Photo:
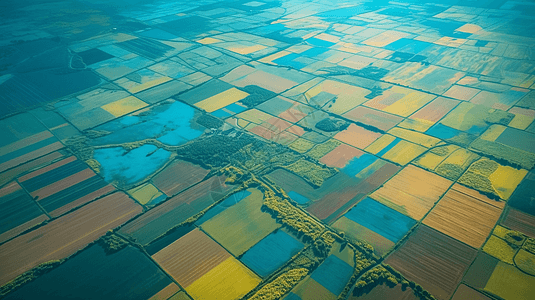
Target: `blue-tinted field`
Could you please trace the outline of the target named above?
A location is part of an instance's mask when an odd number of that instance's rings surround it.
[[[311,274],[311,278],[323,286],[328,290],[335,295],[339,295],[341,293],[349,279],[350,279],[353,273],[353,268],[335,255],[331,255]]]
[[[277,269],[290,259],[294,255],[300,251],[304,246],[303,244],[288,234],[281,230],[278,231],[269,235],[246,252],[241,259],[242,262],[258,274],[263,277],[267,276]]]
[[[345,216],[349,219],[381,235],[394,243],[398,242],[408,231],[411,227],[415,225],[416,221],[370,198],[365,198],[346,214]]]

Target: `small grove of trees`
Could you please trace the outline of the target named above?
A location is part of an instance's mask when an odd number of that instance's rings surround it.
[[[271,191],[269,190],[265,192],[263,207],[268,212],[280,222],[286,226],[292,231],[298,235],[303,237],[311,241],[319,237],[325,227],[306,214],[294,206],[287,200],[278,197]]]
[[[435,298],[429,292],[425,290],[417,283],[404,279],[402,275],[390,266],[385,264],[386,265],[379,265],[363,274],[362,276],[356,284],[353,290],[353,295],[358,296],[371,291],[375,287],[381,284],[385,284],[391,287],[401,284],[403,290],[409,287],[413,290],[414,294],[422,299],[429,300],[434,300]]]

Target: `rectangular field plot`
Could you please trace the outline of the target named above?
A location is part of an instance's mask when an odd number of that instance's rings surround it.
[[[533,215],[535,215],[535,203],[532,202],[531,199],[535,198],[535,189],[533,188],[535,185],[535,171],[532,170],[528,173],[509,199],[508,202],[509,205],[523,212]]]
[[[386,181],[398,171],[399,167],[387,162],[380,160],[368,154],[364,154],[350,162],[337,174],[326,180],[321,187],[315,189],[309,184],[301,178],[285,170],[275,170],[267,176],[290,195],[294,200],[307,207],[308,211],[320,219],[326,222],[331,223],[339,217],[367,194],[375,189]]]
[[[156,299],[166,299],[181,289],[166,275],[160,270],[156,264],[152,261],[137,248],[129,246],[113,254],[107,254],[100,245],[92,245],[50,272],[45,274],[28,284],[8,295],[5,299],[34,299],[43,297],[47,298],[64,299],[74,298],[79,299],[118,299],[123,298],[145,300],[157,295],[162,296]],[[76,274],[81,276],[72,276]]]
[[[283,299],[321,299],[332,300],[337,299],[338,296],[342,291],[353,273],[353,267],[335,255],[330,254],[320,266],[296,286],[292,289],[291,293]]]
[[[390,114],[363,106],[359,106],[343,114],[344,117],[359,123],[366,125],[375,127],[381,130],[386,131],[390,129],[398,124],[403,120],[401,117]]]
[[[438,203],[437,205],[423,221],[423,223],[445,234],[463,242],[477,249],[481,247],[494,226],[498,220],[505,205],[503,202],[492,200],[474,190],[468,188],[458,184],[455,184]]]
[[[56,110],[80,130],[85,130],[96,126],[147,106],[147,104],[135,97],[131,96],[126,92],[119,90],[110,90],[102,88],[98,88],[90,92],[81,95],[74,98],[65,105]]]
[[[506,212],[501,220],[501,224],[511,229],[519,231],[535,239],[535,216],[528,214],[516,209],[512,208],[506,208]]]
[[[252,67],[245,65],[240,66],[234,69],[222,78],[220,80],[241,88],[252,85],[255,85],[275,93],[280,93],[293,87],[310,79],[310,75],[294,70],[259,64]]]
[[[210,172],[198,165],[182,160],[176,160],[162,170],[162,171],[152,178],[152,182],[156,187],[164,192],[168,196],[172,196],[203,180],[205,176]]]
[[[281,226],[267,213],[261,210],[263,202],[263,193],[256,189],[250,189],[251,195],[200,225],[202,229],[235,256],[239,256],[272,232]]]
[[[519,129],[506,127],[502,125],[495,125],[497,124],[491,126],[477,139],[470,145],[471,149],[496,158],[505,160],[513,164],[529,170],[535,166],[535,134],[530,133]]]
[[[279,268],[301,250],[304,246],[302,243],[289,234],[282,230],[278,230],[268,236],[249,249],[239,260],[247,266],[257,274],[262,277],[266,277]]]
[[[84,204],[114,190],[114,187],[105,182],[101,177],[96,174],[83,162],[72,156],[23,176],[18,179],[21,184],[30,194],[52,217],[56,217],[74,208]]]
[[[452,181],[446,179],[417,167],[409,165],[384,184],[381,188],[373,193],[370,197],[403,214],[419,221],[434,205],[453,183]]]
[[[200,230],[197,229],[192,231],[152,256],[155,261],[168,273],[195,299],[227,299],[229,300],[239,298],[251,290],[262,280],[246,267],[233,257],[223,248]]]
[[[456,288],[469,266],[476,257],[477,251],[462,243],[430,228],[422,224],[409,238],[404,244],[385,260],[386,263],[392,266],[410,280],[417,282],[425,289],[438,299],[449,299],[453,294]]]
[[[435,96],[433,95],[410,89],[393,85],[391,88],[383,92],[383,94],[372,99],[364,103],[365,106],[403,117],[407,117],[435,98]]]
[[[46,165],[52,162],[59,160],[68,156],[67,151],[59,150],[61,151],[55,151],[35,159],[22,164],[16,167],[12,168],[7,171],[0,173],[0,186],[1,186],[16,178],[17,176],[22,175],[32,170]]]
[[[442,176],[451,180],[457,180],[474,161],[478,160],[480,156],[470,151],[455,145],[444,145],[446,146],[435,147],[418,158],[414,163],[414,164],[424,168],[425,169],[433,171]]]
[[[28,113],[25,113],[4,119],[0,121],[0,172],[2,172],[57,150],[63,148],[63,144],[37,119]]]
[[[333,224],[333,227],[339,229],[344,232],[349,236],[359,240],[365,240],[373,246],[377,254],[381,256],[387,253],[389,248],[396,244],[416,223],[416,221],[370,198],[365,198],[349,211],[341,218]]]
[[[421,146],[391,135],[385,134],[366,147],[365,150],[379,157],[389,160],[393,162],[401,165],[405,165],[409,163],[426,151],[425,147]]]
[[[0,243],[4,242],[9,239],[18,235],[19,234],[48,219],[48,218],[39,207],[25,191],[21,188],[19,184],[15,182],[11,182],[0,189],[0,221]]]
[[[124,194],[117,192],[89,204],[67,215],[62,216],[35,230],[12,240],[0,246],[0,259],[3,263],[3,270],[0,276],[0,284],[4,284],[26,271],[42,263],[52,260],[59,260],[72,254],[103,235],[109,230],[121,225],[142,212],[142,208]]]
[[[225,176],[212,177],[177,195],[150,210],[138,218],[129,223],[120,229],[120,232],[137,240],[137,242],[144,245],[149,243],[172,228],[205,209],[211,205],[224,197],[237,187],[225,184]]]

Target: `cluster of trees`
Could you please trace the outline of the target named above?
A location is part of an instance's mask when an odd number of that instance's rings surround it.
[[[2,297],[13,291],[19,287],[23,285],[32,281],[38,277],[49,272],[58,266],[66,260],[64,259],[62,260],[54,260],[43,263],[24,273],[18,276],[6,284],[0,287],[0,297]]]
[[[107,254],[111,254],[117,252],[122,249],[126,247],[129,243],[118,236],[112,233],[112,231],[108,231],[106,235],[100,238],[97,242],[104,250]]]
[[[363,274],[353,289],[353,295],[358,296],[368,292],[378,285],[385,284],[391,287],[401,284],[404,291],[408,286],[413,290],[414,294],[421,299],[428,300],[436,300],[429,292],[425,290],[417,283],[404,279],[402,275],[390,266],[386,264],[383,265],[379,265]]]
[[[325,167],[304,159],[301,159],[289,165],[284,167],[284,168],[293,173],[301,177],[306,181],[312,185],[316,187],[320,187],[323,183],[325,179],[329,178],[336,174],[338,170],[329,167]]]
[[[291,269],[276,278],[272,281],[265,285],[259,290],[249,299],[254,300],[272,300],[279,299],[291,290],[301,279],[307,275],[309,270],[305,268],[298,268],[296,269]]]
[[[535,239],[529,238],[527,238],[522,247],[525,250],[534,254],[535,254]]]
[[[314,240],[319,237],[323,230],[324,226],[291,204],[289,201],[276,196],[272,191],[269,190],[265,192],[263,208],[271,214],[275,218],[299,236],[303,236],[304,240],[308,239],[310,241]]]

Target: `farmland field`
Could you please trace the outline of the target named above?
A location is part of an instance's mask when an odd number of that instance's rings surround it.
[[[69,0],[55,1],[3,0],[0,5],[0,299],[22,299],[279,300],[354,300],[359,299],[480,300],[535,299],[535,14],[535,0],[510,1],[320,0],[143,0]]]
[[[269,214],[261,210],[263,202],[263,195],[259,190],[251,189],[251,195],[202,224],[201,228],[231,253],[236,256],[239,256],[272,232],[281,226]],[[226,229],[233,228],[232,231]]]
[[[409,238],[401,247],[388,256],[385,262],[401,272],[405,276],[409,279],[418,282],[426,289],[439,299],[448,299],[452,296],[464,273],[476,257],[477,251],[470,247],[422,224]]]
[[[175,226],[185,221],[190,217],[200,212],[221,199],[235,188],[235,186],[224,184],[225,176],[219,176],[210,178],[179,194],[162,203],[120,229],[120,232],[133,238],[142,244],[147,244],[159,236],[165,233]]]
[[[70,255],[102,235],[108,230],[117,227],[142,212],[141,207],[131,200],[123,193],[117,192],[89,204],[67,215],[63,216],[28,234],[20,236],[0,246],[0,261],[4,262],[2,276],[0,276],[0,284],[4,284],[15,277],[39,264],[50,260],[61,259]],[[118,216],[117,212],[122,212]]]
[[[227,251],[201,231],[199,229],[192,231],[152,256],[156,262],[162,266],[189,294],[193,295],[195,299],[213,299],[213,297],[217,297],[221,299],[234,299],[243,295],[255,287],[261,281],[255,274],[233,257]]]
[[[95,297],[141,299],[147,299],[165,289],[177,292],[179,288],[149,259],[138,249],[131,246],[111,255],[107,255],[102,247],[94,244],[56,269],[9,295],[6,299],[27,299],[43,297],[48,297],[62,299],[72,298],[83,299],[94,299]],[[80,276],[72,276],[72,272],[79,273]]]
[[[498,220],[504,207],[504,202],[492,200],[474,190],[455,184],[445,195],[436,206],[424,220],[423,223],[435,229],[459,240],[475,248],[480,248]]]
[[[419,221],[428,212],[452,184],[452,182],[437,175],[428,172],[420,168],[412,166],[408,166],[397,174],[382,187],[372,194],[370,197],[401,213],[414,219]]]

